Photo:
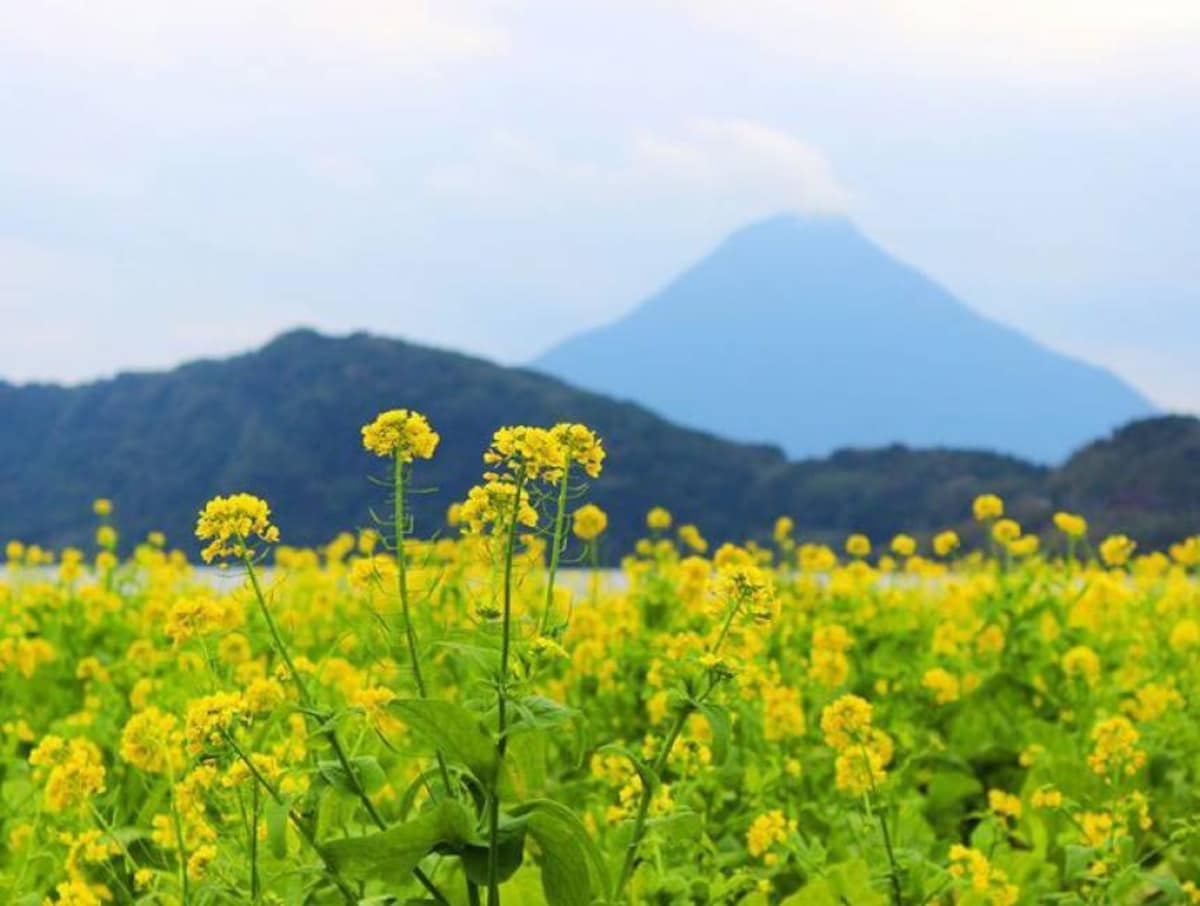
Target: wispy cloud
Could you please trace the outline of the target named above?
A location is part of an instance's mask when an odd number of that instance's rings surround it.
[[[565,148],[550,135],[536,136],[510,131],[496,132],[486,143],[472,145],[470,155],[434,166],[428,177],[430,187],[438,193],[479,202],[545,209],[546,205],[573,206],[581,216],[597,208],[609,214],[617,207],[632,218],[650,201],[689,219],[700,209],[709,209],[717,221],[732,223],[784,209],[811,212],[845,210],[848,197],[822,152],[801,138],[766,124],[746,119],[694,119],[670,129],[638,132],[610,144],[607,152],[576,153]]]

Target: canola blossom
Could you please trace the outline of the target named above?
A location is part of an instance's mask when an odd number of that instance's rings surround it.
[[[703,513],[686,522],[659,506],[642,515],[647,533],[613,575],[600,569],[611,515],[586,498],[606,465],[604,443],[584,424],[500,427],[482,455],[479,481],[438,525],[414,525],[407,495],[441,440],[424,414],[394,408],[362,427],[364,449],[390,462],[375,524],[312,549],[291,548],[267,501],[249,492],[217,497],[201,506],[190,550],[223,569],[217,581],[158,533],[133,546],[120,536],[120,500],[96,500],[94,547],[54,551],[12,539],[0,575],[0,800],[0,891],[6,904],[424,904],[852,906],[1200,903],[1200,582],[1200,537],[1150,552],[1122,534],[1090,540],[1085,516],[1060,511],[1046,537],[1028,533],[994,494],[963,501],[964,522],[977,521],[978,544],[963,530],[823,540],[802,537],[787,515],[744,544],[705,538]]]

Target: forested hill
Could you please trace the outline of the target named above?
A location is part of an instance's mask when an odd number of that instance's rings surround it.
[[[425,411],[443,438],[435,460],[421,464],[417,480],[430,491],[416,497],[419,534],[439,532],[445,507],[480,478],[481,454],[494,428],[502,424],[582,421],[604,437],[610,458],[589,496],[611,513],[610,554],[626,550],[640,533],[644,513],[651,505],[665,505],[682,521],[695,521],[712,541],[762,535],[777,515],[790,514],[805,532],[826,538],[861,529],[882,536],[902,529],[925,531],[962,523],[974,494],[988,489],[1005,494],[1032,526],[1044,521],[1060,499],[1160,543],[1197,530],[1200,422],[1183,418],[1149,420],[1076,455],[1064,468],[1053,471],[994,453],[885,448],[790,463],[776,448],[740,444],[676,426],[635,405],[578,390],[550,377],[449,352],[364,334],[336,338],[298,329],[249,354],[193,363],[163,373],[132,373],[76,387],[0,384],[0,539],[15,538],[55,546],[88,541],[90,502],[99,495],[114,498],[126,540],[160,528],[174,545],[195,553],[191,535],[196,510],[212,495],[248,489],[271,501],[286,541],[296,544],[320,543],[342,529],[366,526],[382,492],[368,480],[379,463],[361,449],[359,427],[382,409],[403,406]],[[1125,464],[1138,463],[1135,482]]]

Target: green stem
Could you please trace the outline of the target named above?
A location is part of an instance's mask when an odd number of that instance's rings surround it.
[[[297,813],[289,808],[288,817],[302,837],[322,860],[331,880],[347,902],[352,905],[358,901],[358,897],[327,860],[317,844],[315,835],[308,823]],[[284,801],[281,794],[275,787],[258,769],[230,733],[226,731],[224,735],[236,755],[246,766],[255,780],[277,804],[283,805]]]
[[[626,852],[615,893],[617,902],[635,870],[637,852],[642,840],[654,791],[645,784],[640,799],[633,830]],[[652,765],[654,776],[660,778],[672,751],[689,718],[699,705],[703,704],[716,688],[717,680],[710,674],[708,685],[695,702],[688,702],[680,711]],[[718,638],[710,648],[709,653],[716,655],[727,637],[729,628],[740,607],[740,602],[736,602],[729,610]]]
[[[169,804],[174,828],[177,838],[178,860],[178,872],[181,889],[183,906],[187,906],[190,901],[189,879],[187,873],[187,864],[189,857],[185,844],[183,822],[176,803],[176,780],[174,770],[168,756],[167,763],[168,780],[170,787]]]
[[[632,833],[626,852],[615,893],[618,901],[635,868],[637,853],[644,835],[654,791],[649,784],[644,782]],[[695,707],[689,704],[680,711],[652,765],[652,770],[655,778],[660,778],[670,754]]]
[[[902,906],[903,902],[899,871],[895,856],[888,824],[884,813],[882,809],[877,816],[885,849],[889,864],[889,875],[892,897],[894,906]],[[865,744],[860,740],[860,747],[864,761],[863,766],[868,779],[869,793],[865,798],[866,809],[869,817],[872,813],[871,804],[871,796],[879,796],[873,775],[869,752]]]
[[[507,529],[503,582],[503,603],[501,657],[497,687],[498,723],[498,754],[501,762],[506,752],[507,744],[507,682],[511,643],[512,589],[512,575],[517,529],[526,479],[526,471],[523,466],[516,479],[511,515]],[[490,791],[489,812],[488,901],[488,906],[500,906],[498,853],[499,835],[499,799],[497,790]]]
[[[556,576],[558,570],[564,539],[570,468],[570,458],[568,454],[564,467],[558,495],[544,608],[539,625],[539,635],[545,635],[548,626],[553,604]]]
[[[406,532],[405,482],[403,462],[398,455],[395,460],[394,481],[394,540],[397,565],[397,581],[406,641],[416,689],[421,698],[427,698],[426,687],[422,673],[415,630],[412,621],[407,579],[407,561],[404,543]],[[455,796],[446,760],[439,749],[435,753],[441,777],[448,796]]]
[[[252,585],[260,610],[269,629],[277,651],[284,661],[297,688],[301,702],[308,711],[312,710],[312,700],[306,686],[297,670],[267,605],[250,554],[243,554],[243,561]],[[358,775],[351,765],[334,726],[326,724],[320,731],[332,749],[342,769],[352,785],[355,794],[377,828],[385,830],[387,825],[362,786]],[[440,903],[449,903],[437,889],[420,867],[413,869],[414,878]],[[309,719],[316,719],[310,712]]]
[[[588,544],[588,556],[590,568],[590,595],[593,608],[599,604],[600,585],[599,562],[599,538],[593,538]]]
[[[287,647],[284,643],[275,621],[266,602],[251,556],[248,552],[243,554],[243,563],[252,586],[262,616],[270,632],[275,650],[283,660],[291,678],[297,689],[301,703],[306,708],[310,708],[312,704],[307,688],[291,657]]]

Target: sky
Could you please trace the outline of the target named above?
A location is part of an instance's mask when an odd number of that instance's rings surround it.
[[[1165,408],[1200,412],[1200,4],[1192,0],[838,0],[172,0],[0,2],[0,379],[74,381],[251,348],[292,325],[377,332],[521,363],[575,331],[617,318],[745,222],[786,210],[846,213],[885,248],[932,276],[980,311],[1066,352],[1109,367]]]

